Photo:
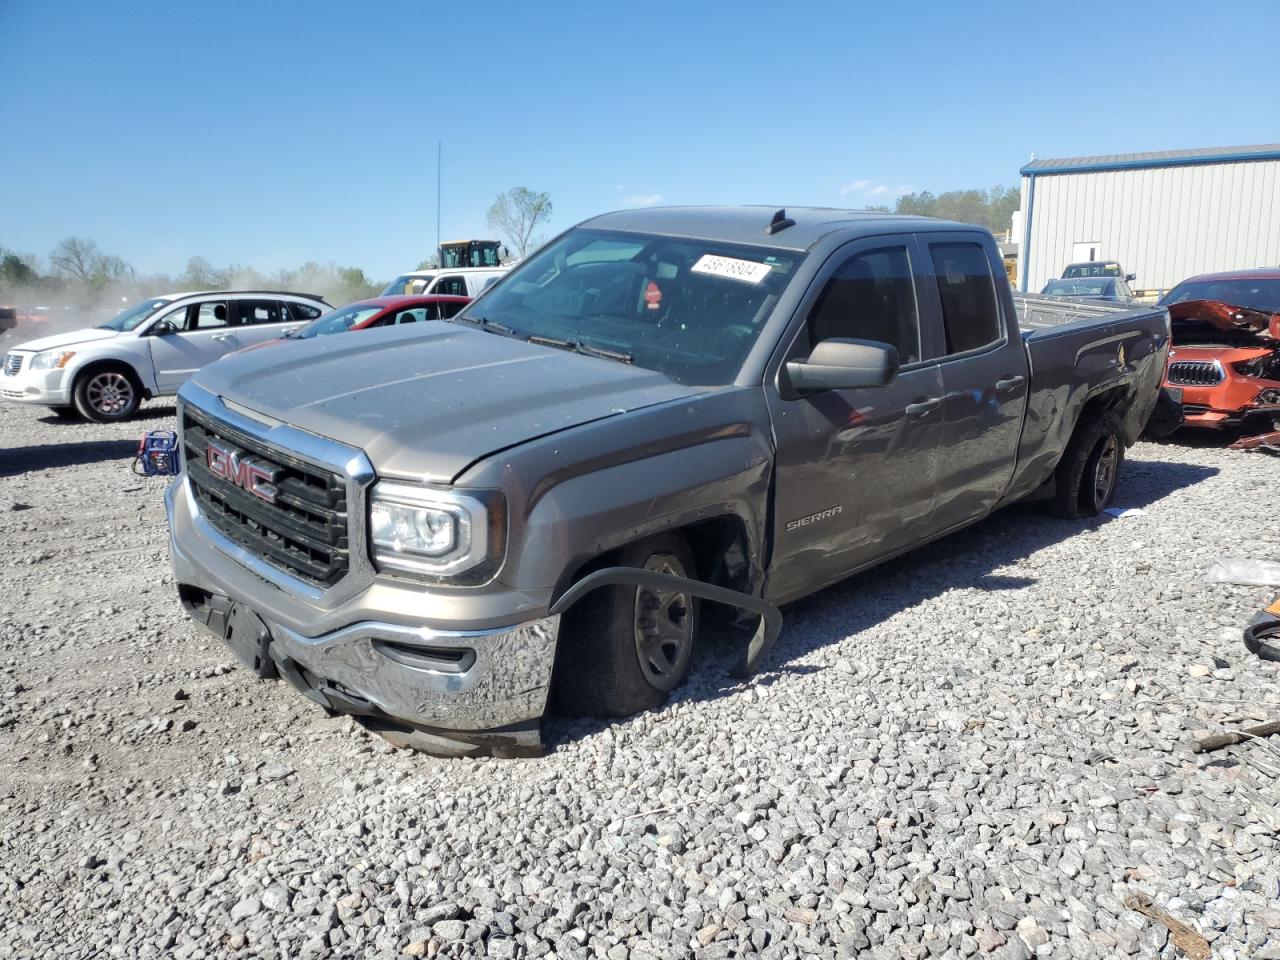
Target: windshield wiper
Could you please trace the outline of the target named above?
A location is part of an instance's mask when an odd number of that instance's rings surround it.
[[[628,353],[598,346],[579,340],[571,340],[539,335],[533,335],[528,338],[528,342],[564,349],[590,356],[594,356],[629,364],[633,362],[633,356]]]
[[[501,323],[482,317],[453,317],[454,322],[466,323],[477,327],[486,332],[490,332],[520,339],[525,339],[519,332]]]

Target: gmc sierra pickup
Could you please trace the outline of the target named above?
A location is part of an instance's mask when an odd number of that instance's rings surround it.
[[[541,718],[552,696],[566,710],[617,717],[657,705],[682,681],[711,610],[736,609],[724,628],[743,630],[742,674],[761,663],[782,624],[778,606],[979,520],[1010,502],[1041,497],[1066,518],[1094,515],[1110,501],[1125,453],[1156,410],[1170,335],[1167,311],[1013,297],[993,237],[981,228],[919,218],[828,210],[741,208],[643,209],[599,216],[563,233],[450,320],[299,343],[289,352],[251,351],[204,368],[178,392],[183,470],[167,492],[173,568],[184,607],[263,678],[279,676],[328,709],[355,715],[396,743],[439,753],[537,753]]]

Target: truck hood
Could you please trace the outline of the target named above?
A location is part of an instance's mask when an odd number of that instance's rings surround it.
[[[53,335],[19,344],[10,349],[37,352],[62,347],[66,347],[114,338],[120,334],[116,331],[94,328],[85,328],[65,333]]]
[[[649,405],[696,395],[705,388],[681,386],[661,374],[613,361],[537,345],[453,323],[437,322],[324,336],[288,344],[288,348],[246,352],[208,365],[194,376],[196,385],[270,418],[365,451],[380,475],[449,483],[474,462],[493,452],[554,432]]]

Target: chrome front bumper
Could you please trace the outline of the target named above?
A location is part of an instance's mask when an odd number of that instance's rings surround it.
[[[414,727],[442,731],[488,731],[535,721],[546,711],[560,619],[556,614],[501,627],[472,630],[386,622],[366,616],[374,610],[358,596],[345,609],[355,616],[342,624],[342,609],[316,610],[306,617],[307,602],[258,575],[242,563],[234,543],[218,544],[221,537],[202,521],[182,475],[166,491],[171,560],[177,584],[243,604],[260,618],[270,632],[272,655],[299,665],[315,677],[375,706],[386,717]],[[216,625],[204,627],[223,640]]]

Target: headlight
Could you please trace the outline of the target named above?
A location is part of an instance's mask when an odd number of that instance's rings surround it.
[[[36,354],[32,359],[30,368],[39,370],[58,369],[65,367],[66,363],[75,355],[75,351],[46,351]]]
[[[501,496],[487,491],[464,494],[451,491],[440,491],[403,482],[380,481],[373,488],[370,499],[369,536],[373,560],[377,568],[466,582],[481,582],[493,572],[501,558],[502,540],[505,535],[505,520]]]

